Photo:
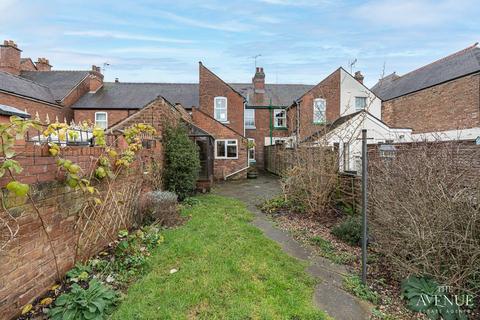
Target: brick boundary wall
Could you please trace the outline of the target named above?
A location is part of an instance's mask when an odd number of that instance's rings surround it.
[[[0,254],[0,319],[9,319],[18,315],[22,307],[47,291],[56,282],[56,268],[50,247],[35,209],[30,201],[13,196],[5,189],[1,189],[9,211],[17,220],[19,230],[15,238]],[[59,180],[64,174],[58,169],[54,158],[49,155],[47,147],[27,144],[17,147],[17,160],[25,170],[16,177],[19,181],[30,184],[32,197],[45,222],[57,256],[62,277],[73,265],[76,254],[77,233],[75,227],[79,211],[86,206],[85,198],[80,191],[75,191]],[[160,149],[161,143],[157,141],[155,149],[144,149],[138,155],[134,163],[114,182],[119,188],[132,186],[132,182],[141,183],[141,192],[131,196],[125,208],[134,211],[129,215],[130,219],[121,228],[130,228],[139,217],[135,207],[141,195],[150,189],[144,172],[147,171],[152,160],[161,155]],[[86,174],[92,170],[98,157],[104,150],[99,147],[66,147],[61,156],[78,164]],[[102,250],[110,242],[101,235],[88,244],[87,252],[92,255]],[[120,227],[111,225],[107,226],[114,230],[104,230],[112,234],[117,234]],[[4,187],[8,179],[4,177],[0,181],[0,186]],[[102,194],[102,182],[97,186]]]

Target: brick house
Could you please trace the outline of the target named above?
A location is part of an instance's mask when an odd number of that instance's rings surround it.
[[[354,76],[340,67],[316,85],[312,87],[292,103],[287,110],[289,128],[289,132],[294,141],[300,142],[321,130],[335,121],[340,118],[357,112],[362,110],[366,110],[375,117],[381,118],[381,100],[363,84],[363,77],[360,72],[356,72]]]
[[[14,41],[5,41],[0,47],[0,103],[29,113],[32,117],[47,122],[56,120],[63,121],[69,121],[73,119],[73,112],[70,107],[85,93],[96,90],[103,85],[103,76],[98,67],[93,66],[91,71],[61,71],[51,70],[51,66],[47,58],[40,58],[35,63],[29,58],[21,58],[21,51]]]
[[[382,120],[392,126],[407,126],[413,129],[413,138],[434,140],[439,139],[445,140],[456,139],[474,139],[480,135],[480,49],[476,44],[401,76],[393,73],[381,79],[372,89],[382,100]]]

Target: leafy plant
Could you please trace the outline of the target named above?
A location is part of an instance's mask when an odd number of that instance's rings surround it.
[[[177,194],[180,200],[184,199],[195,191],[197,181],[200,167],[199,153],[198,146],[189,138],[187,128],[181,124],[180,125],[167,127],[164,131],[165,157],[164,181],[166,190],[171,191]]]
[[[332,234],[343,241],[352,245],[359,245],[361,241],[362,233],[362,225],[359,216],[351,216],[347,218],[347,219],[333,227],[331,231]]]
[[[117,299],[117,295],[116,292],[110,289],[97,280],[94,279],[89,282],[87,290],[77,284],[73,284],[70,292],[63,294],[56,299],[55,306],[47,313],[52,320],[65,320],[69,319],[82,320],[102,320],[106,314],[108,314]]]
[[[430,278],[422,277],[410,276],[402,282],[401,289],[401,294],[403,298],[407,300],[407,307],[412,311],[424,313],[432,320],[442,319],[449,320],[466,320],[467,318],[465,314],[456,303],[456,299],[449,296],[448,292],[442,293],[437,282]]]
[[[69,280],[69,281],[74,282],[84,281],[88,279],[88,277],[91,272],[92,271],[90,265],[76,264],[76,266],[67,272],[66,275]]]
[[[343,286],[345,290],[364,300],[372,302],[374,304],[378,304],[380,299],[379,295],[367,286],[363,284],[361,280],[358,276],[354,275],[349,275],[344,277],[343,282]]]

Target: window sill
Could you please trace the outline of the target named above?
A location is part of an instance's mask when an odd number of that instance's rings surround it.
[[[313,122],[314,125],[325,125],[326,123],[326,121],[321,121],[323,122]]]
[[[288,128],[286,127],[275,127],[272,129],[277,130],[288,130]]]
[[[223,124],[230,124],[230,121],[226,120],[227,121],[221,121],[223,120],[214,119],[216,120]]]
[[[245,129],[248,130],[256,130],[256,127],[254,126],[246,126]]]
[[[238,160],[238,157],[230,158],[232,157],[226,158],[228,157],[215,157],[215,160]]]

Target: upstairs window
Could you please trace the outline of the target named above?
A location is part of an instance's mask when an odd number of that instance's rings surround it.
[[[225,97],[215,97],[214,100],[214,118],[219,121],[222,122],[227,122],[227,98]]]
[[[286,110],[282,109],[274,109],[274,127],[277,128],[286,128],[287,124],[286,119]]]
[[[108,117],[106,112],[96,112],[95,115],[95,127],[106,129],[108,128]]]
[[[244,118],[244,124],[246,129],[255,129],[255,110],[253,109],[245,109]]]
[[[219,140],[215,140],[215,158],[218,159],[237,159],[238,157],[238,144],[237,140],[230,140],[223,139]]]
[[[326,120],[326,100],[321,98],[318,98],[314,100],[313,105],[313,122],[316,123],[324,123]]]
[[[355,110],[358,111],[365,110],[367,106],[367,98],[365,97],[355,97]]]

